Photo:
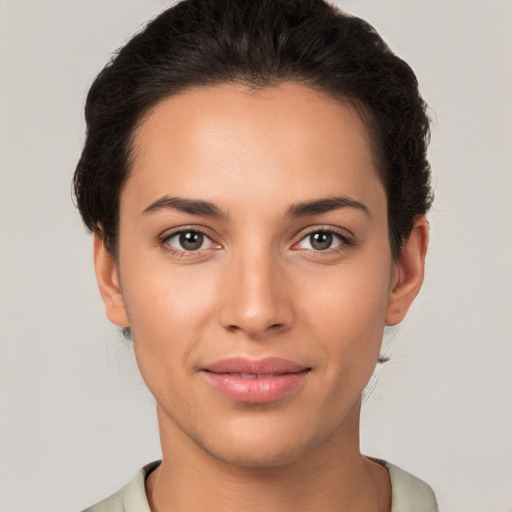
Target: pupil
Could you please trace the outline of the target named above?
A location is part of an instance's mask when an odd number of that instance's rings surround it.
[[[315,249],[319,250],[323,250],[327,249],[331,246],[332,240],[332,234],[327,232],[318,232],[311,235],[311,246]]]
[[[185,232],[180,234],[180,239],[179,237],[180,245],[186,250],[195,250],[200,248],[203,242],[203,234],[198,232]]]

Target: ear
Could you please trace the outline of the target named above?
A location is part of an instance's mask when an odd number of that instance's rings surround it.
[[[402,321],[406,314],[410,306],[417,295],[423,283],[425,259],[428,243],[428,224],[425,217],[421,216],[416,219],[414,226],[406,242],[402,247],[401,253],[394,265],[393,280],[389,298],[388,307],[386,315],[386,325],[391,326],[396,325]]]
[[[101,231],[93,231],[94,257],[94,261],[96,277],[100,293],[104,303],[107,318],[115,325],[119,327],[129,327],[129,323],[123,296],[120,285],[117,267],[112,253],[106,248]]]

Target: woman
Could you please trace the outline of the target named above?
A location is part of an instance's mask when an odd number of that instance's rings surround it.
[[[435,497],[427,484],[389,463],[364,457],[359,450],[359,418],[362,392],[378,360],[384,327],[400,323],[421,286],[428,238],[426,215],[431,203],[430,172],[426,156],[429,126],[415,76],[407,64],[394,55],[369,25],[318,0],[185,0],[160,15],[121,50],[99,75],[90,90],[86,107],[87,139],[75,176],[75,194],[84,223],[93,232],[96,275],[108,318],[131,338],[141,373],[156,401],[163,460],[146,466],[128,486],[90,509],[96,512],[122,510],[158,511],[223,510],[368,510],[383,511],[436,510]]]

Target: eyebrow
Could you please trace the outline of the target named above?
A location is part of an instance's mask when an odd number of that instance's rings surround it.
[[[171,209],[190,214],[200,216],[204,216],[219,219],[227,219],[229,216],[213,203],[206,201],[194,199],[189,199],[177,197],[163,196],[144,209],[143,214],[146,215],[166,209]],[[370,219],[371,217],[368,207],[360,202],[345,196],[334,196],[293,204],[288,210],[285,217],[298,218],[320,214],[343,208],[354,208],[363,211]]]
[[[315,200],[298,203],[291,206],[288,211],[286,217],[297,218],[325,213],[342,208],[354,208],[363,211],[371,219],[371,215],[369,209],[365,204],[345,196],[332,196],[334,197],[323,198]]]
[[[210,217],[218,219],[226,219],[228,215],[212,203],[202,200],[190,199],[175,197],[165,196],[152,203],[144,209],[143,214],[150,214],[165,209],[173,209],[182,212],[194,215]]]

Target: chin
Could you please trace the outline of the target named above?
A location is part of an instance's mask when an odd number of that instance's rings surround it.
[[[282,421],[276,425],[276,421],[269,421],[261,420],[257,421],[253,418],[253,422],[235,422],[231,425],[227,424],[213,436],[209,435],[196,437],[195,442],[207,453],[216,459],[230,465],[249,468],[266,468],[277,467],[291,464],[315,451],[326,433],[322,433],[311,431],[310,425],[293,423],[289,424]]]
[[[203,446],[202,448],[211,456],[219,461],[229,465],[241,468],[270,468],[283,466],[291,464],[303,456],[305,447],[295,445],[291,447],[277,440],[272,443],[232,443],[228,449],[226,445],[220,446]]]

